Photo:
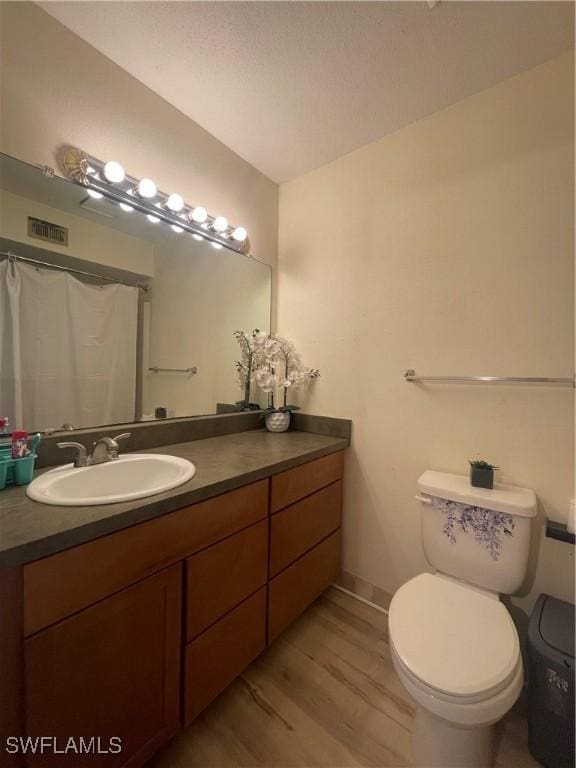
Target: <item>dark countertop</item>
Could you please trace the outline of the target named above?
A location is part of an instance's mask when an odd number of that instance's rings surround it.
[[[95,506],[71,507],[47,505],[32,501],[26,496],[24,487],[13,487],[0,492],[0,567],[10,567],[26,563],[66,549],[248,484],[298,465],[344,449],[349,445],[348,439],[298,431],[276,434],[260,430],[252,430],[222,436],[165,446],[138,452],[176,455],[192,461],[196,467],[196,474],[190,481],[170,491],[134,501]],[[47,470],[40,470],[37,475]]]

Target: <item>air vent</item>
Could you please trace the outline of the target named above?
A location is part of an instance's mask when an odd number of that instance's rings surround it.
[[[68,246],[68,228],[46,221],[33,217],[28,216],[28,236],[62,246]]]

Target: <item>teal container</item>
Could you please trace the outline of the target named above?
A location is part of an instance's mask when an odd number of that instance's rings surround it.
[[[40,435],[33,435],[30,440],[32,446],[33,452],[22,458],[13,459],[11,455],[11,445],[4,446],[0,447],[0,490],[12,485],[23,486],[29,484],[33,478],[35,462],[37,455],[34,451],[40,441]]]
[[[15,460],[13,460],[13,472],[14,484],[20,486],[29,484],[33,478],[36,454],[30,454],[26,456]]]

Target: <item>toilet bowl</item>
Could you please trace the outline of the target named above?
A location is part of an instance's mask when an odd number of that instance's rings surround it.
[[[393,663],[402,683],[417,705],[412,741],[413,763],[420,768],[488,768],[493,762],[494,725],[507,713],[519,697],[523,682],[523,671],[518,635],[508,612],[495,594],[443,575],[424,573],[404,584],[394,595],[389,611],[389,633]]]

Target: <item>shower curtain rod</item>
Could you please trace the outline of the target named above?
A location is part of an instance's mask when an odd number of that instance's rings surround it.
[[[23,256],[18,255],[10,251],[0,251],[0,257],[4,257],[11,261],[23,261],[34,265],[41,266],[68,272],[74,274],[106,281],[130,287],[135,287],[146,292],[149,290],[149,285],[138,283],[131,283],[118,279],[95,273],[80,270],[59,265]]]

